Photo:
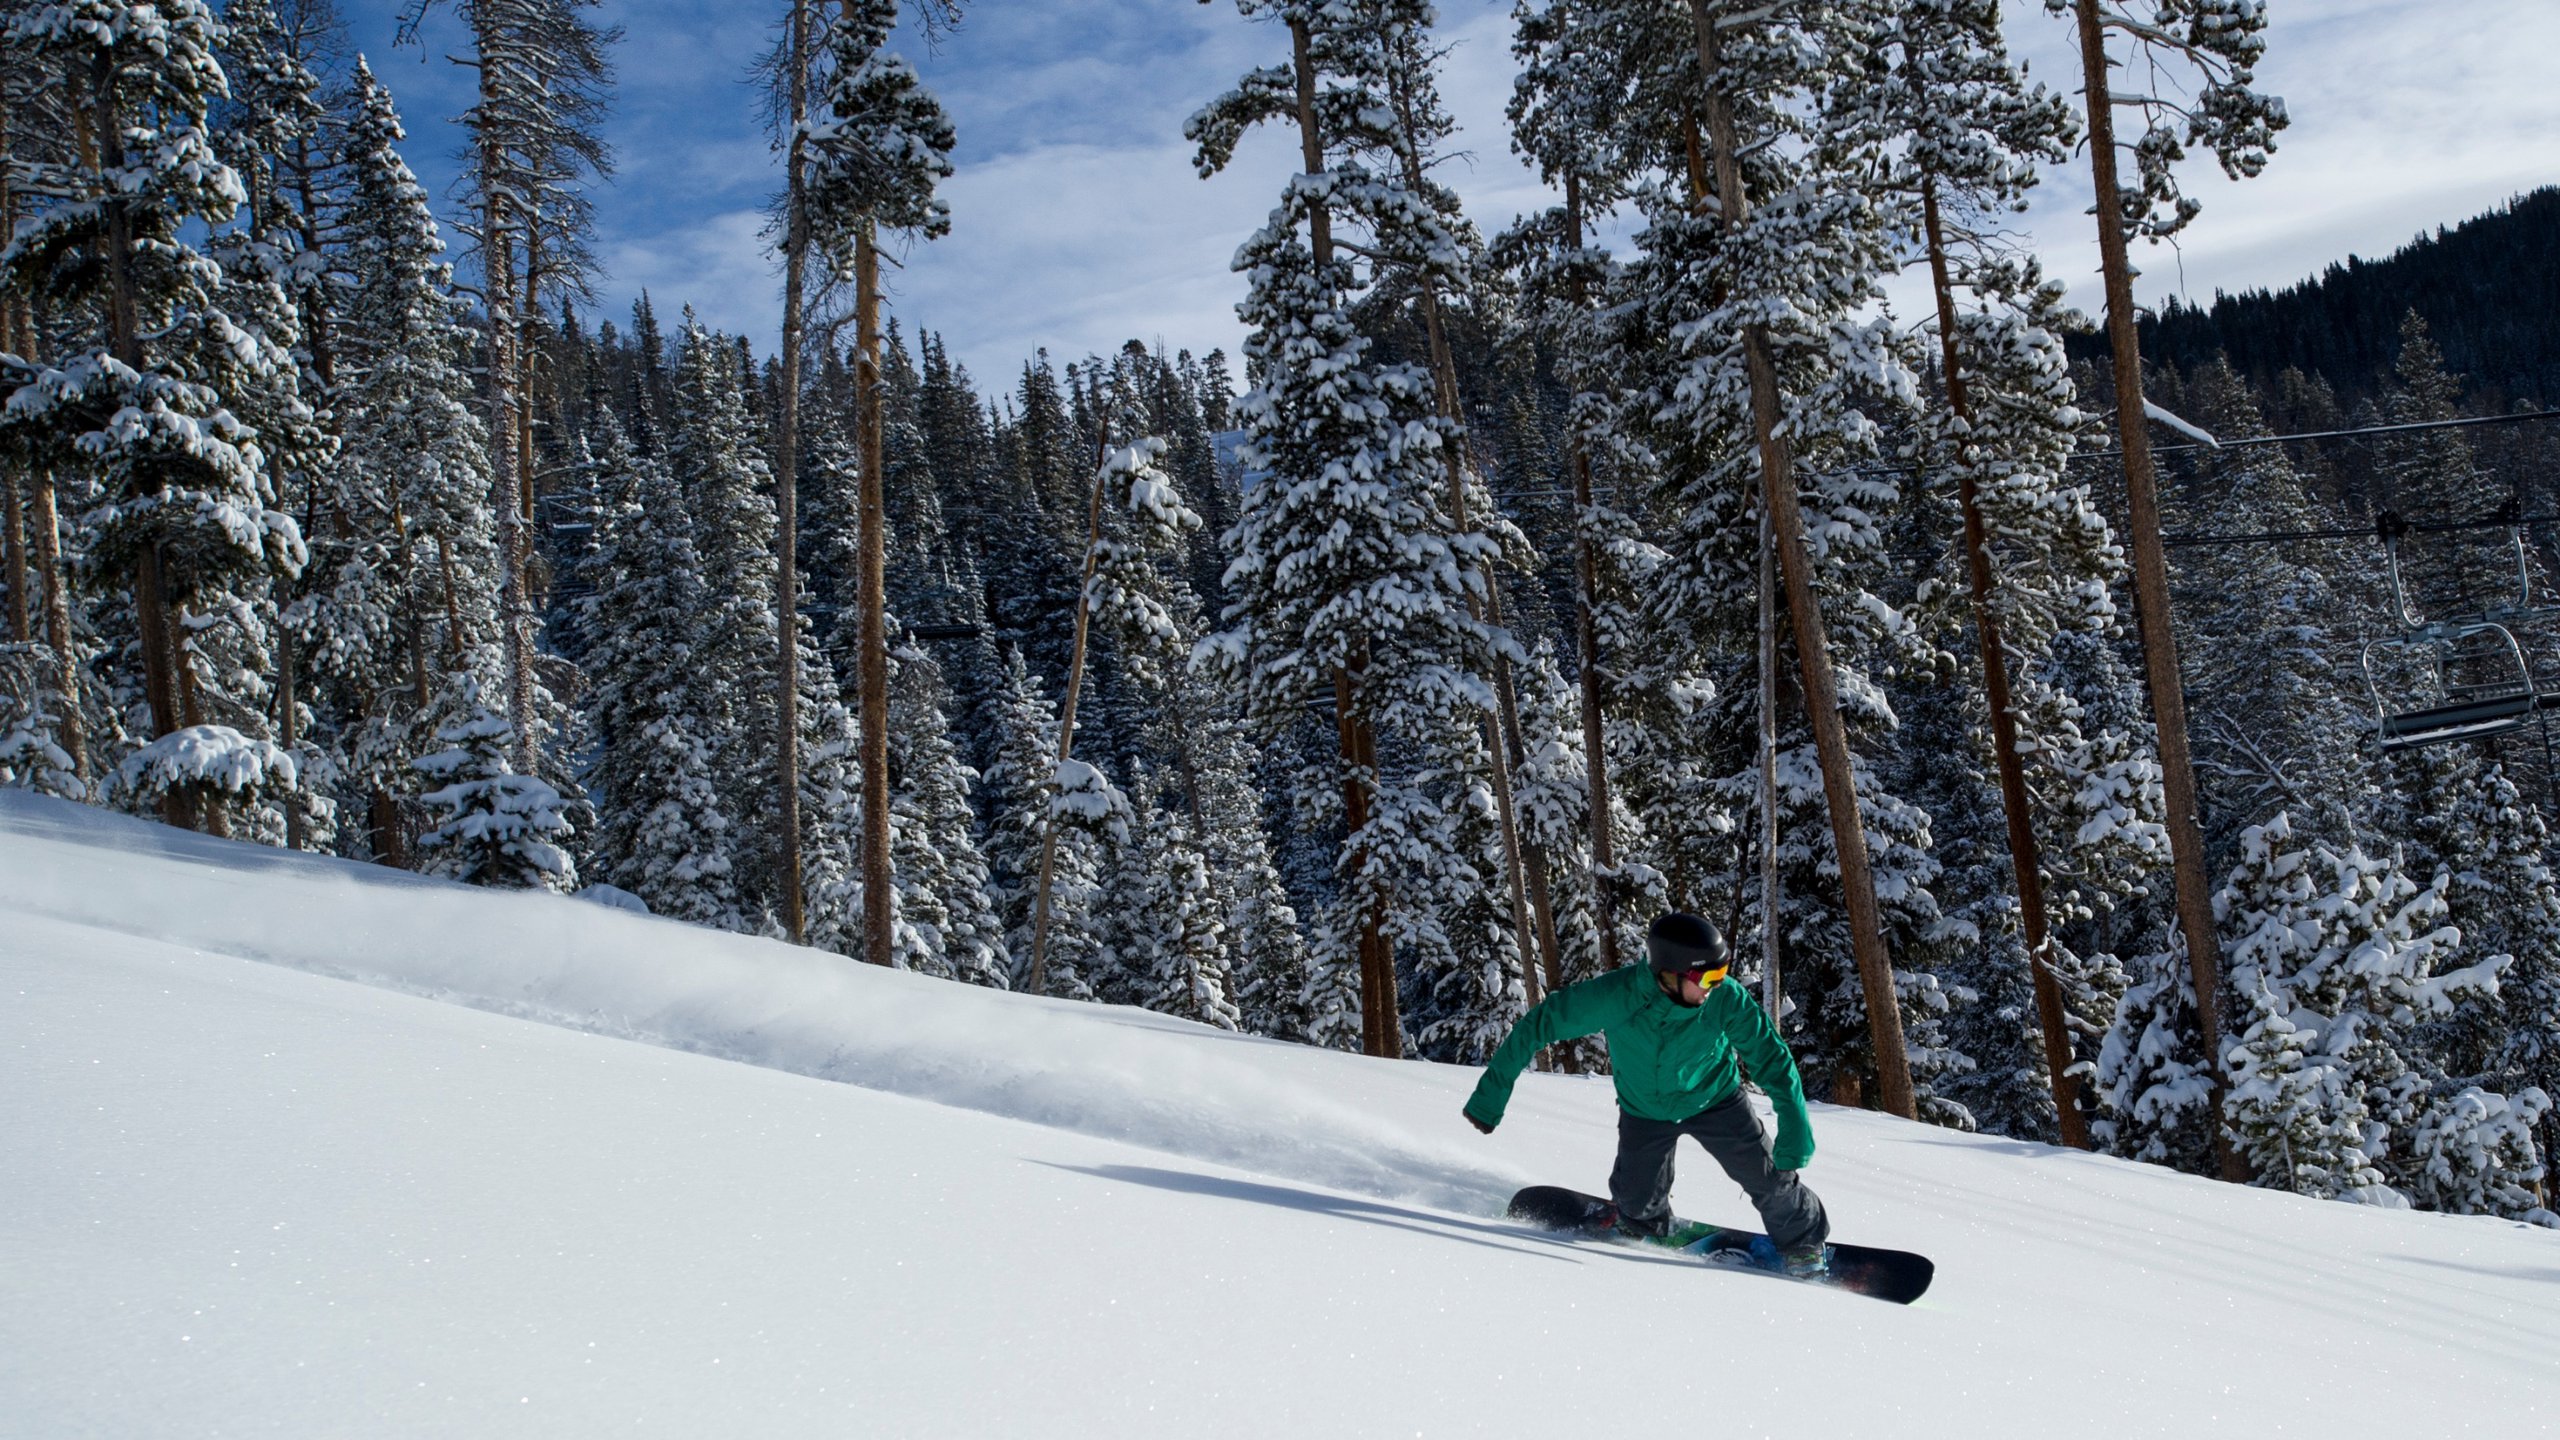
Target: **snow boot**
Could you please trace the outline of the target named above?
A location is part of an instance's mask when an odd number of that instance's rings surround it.
[[[1750,1239],[1748,1252],[1752,1261],[1760,1268],[1795,1279],[1821,1281],[1830,1278],[1831,1247],[1827,1245],[1808,1245],[1781,1252],[1767,1236],[1755,1235]]]

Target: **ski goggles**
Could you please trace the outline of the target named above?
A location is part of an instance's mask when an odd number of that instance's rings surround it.
[[[1729,972],[1729,965],[1706,968],[1693,968],[1669,972],[1688,982],[1704,988],[1710,987],[1724,979]]]

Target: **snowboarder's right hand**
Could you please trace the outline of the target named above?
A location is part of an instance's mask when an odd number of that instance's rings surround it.
[[[1481,1133],[1490,1135],[1496,1127],[1477,1118],[1472,1112],[1463,1112],[1469,1123]]]

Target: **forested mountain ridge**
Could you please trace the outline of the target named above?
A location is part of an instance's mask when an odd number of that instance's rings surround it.
[[[2378,261],[2349,256],[2312,278],[2272,291],[2217,292],[2210,305],[2192,305],[2173,298],[2143,323],[2141,342],[2146,361],[2188,371],[2221,354],[2262,392],[2288,367],[2326,380],[2347,407],[2372,395],[2398,355],[2401,320],[2413,310],[2422,318],[2476,411],[2560,402],[2560,187],[2543,187],[2472,219],[2435,229]],[[2101,335],[2074,336],[2074,358],[2095,358],[2106,350]]]

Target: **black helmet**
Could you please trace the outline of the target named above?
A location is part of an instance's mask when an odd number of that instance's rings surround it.
[[[1729,962],[1729,949],[1723,936],[1713,924],[1693,914],[1674,912],[1660,916],[1650,925],[1646,945],[1651,968],[1657,971],[1682,971],[1724,968]]]

